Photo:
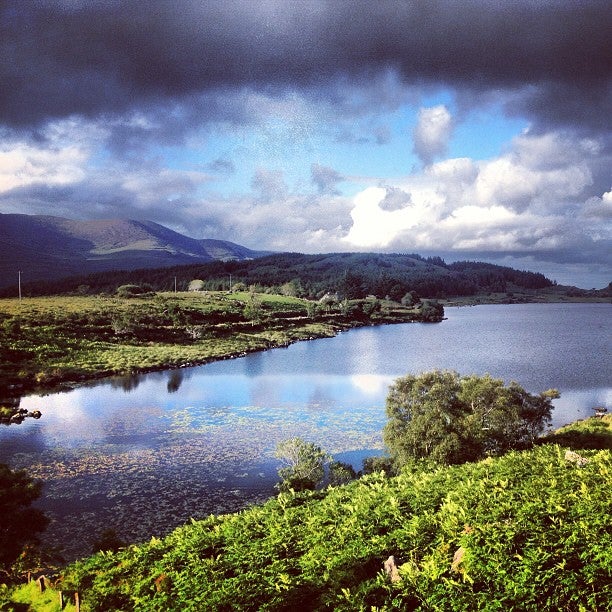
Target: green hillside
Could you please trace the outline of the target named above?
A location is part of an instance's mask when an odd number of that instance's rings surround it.
[[[410,291],[415,291],[420,297],[437,298],[473,295],[486,292],[539,291],[553,287],[554,283],[539,273],[527,272],[481,262],[456,262],[448,265],[440,257],[426,258],[413,254],[339,253],[311,255],[284,253],[250,260],[234,261],[217,261],[204,264],[124,271],[115,271],[68,278],[61,281],[24,283],[23,290],[25,295],[44,295],[82,291],[93,294],[112,293],[122,284],[148,284],[155,291],[186,290],[193,279],[201,279],[205,290],[228,290],[230,283],[242,283],[247,287],[254,285],[274,293],[283,290],[293,295],[314,299],[332,291],[350,299],[372,295],[399,301]],[[15,288],[3,290],[0,295],[15,295]]]
[[[577,455],[552,442],[531,450],[453,467],[416,466],[393,478],[374,473],[344,486],[308,493],[284,493],[264,504],[239,513],[193,522],[162,538],[114,552],[101,553],[70,566],[64,574],[61,589],[79,589],[85,610],[330,610],[568,610],[601,612],[608,609],[612,598],[612,517],[610,433],[611,417],[565,428],[566,444],[568,431],[599,432],[605,450],[580,450]],[[393,555],[397,568],[389,577],[382,566]]]

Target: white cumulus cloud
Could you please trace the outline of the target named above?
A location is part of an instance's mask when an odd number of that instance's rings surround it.
[[[445,105],[438,105],[434,107],[420,108],[418,116],[418,122],[413,133],[414,151],[425,166],[429,165],[433,162],[434,158],[445,153],[450,136],[453,128],[451,115]]]
[[[467,158],[448,159],[428,166],[422,171],[414,173],[385,187],[379,186],[367,188],[355,196],[351,213],[352,224],[344,238],[345,243],[362,248],[394,250],[535,252],[569,247],[610,238],[609,214],[612,203],[612,191],[596,198],[586,197],[594,182],[589,162],[594,146],[593,142],[586,147],[566,136],[551,133],[540,135],[524,134],[514,140],[508,151],[495,158],[480,161]],[[391,192],[395,201],[405,205],[390,207],[384,206]]]

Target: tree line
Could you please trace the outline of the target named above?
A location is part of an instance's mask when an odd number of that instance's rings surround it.
[[[329,292],[336,292],[343,298],[356,300],[370,295],[400,301],[410,290],[426,298],[443,298],[472,295],[490,292],[507,292],[517,289],[537,290],[552,286],[554,282],[539,273],[523,271],[487,263],[466,261],[447,264],[440,257],[424,258],[416,254],[391,254],[345,253],[309,255],[290,253],[283,253],[245,261],[218,261],[209,263],[165,268],[105,272],[55,281],[30,283],[25,278],[22,288],[24,295],[44,295],[73,293],[96,294],[104,293],[113,294],[118,286],[127,284],[146,285],[155,291],[187,291],[193,278],[202,280],[202,290],[229,290],[233,283],[242,283],[245,287],[256,286],[258,291],[282,292],[281,288],[291,285],[293,295],[317,300]],[[15,296],[14,287],[0,291],[0,296]]]

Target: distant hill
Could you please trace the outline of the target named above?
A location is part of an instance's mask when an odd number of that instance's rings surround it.
[[[131,270],[145,268],[159,268],[183,264],[209,262],[217,260],[239,260],[252,259],[269,253],[254,251],[239,245],[222,240],[189,238],[154,222],[116,219],[83,221],[50,216],[14,214],[0,214],[0,288],[16,284],[18,271],[22,272],[24,281],[52,280],[72,276],[112,270]]]
[[[339,297],[360,298],[372,295],[400,300],[411,290],[421,298],[439,298],[472,295],[489,292],[535,291],[551,287],[555,284],[540,273],[527,272],[480,262],[459,262],[448,264],[438,257],[424,258],[416,254],[341,253],[311,255],[292,253],[281,253],[250,260],[213,261],[206,263],[155,269],[143,269],[120,272],[116,271],[73,277],[59,281],[41,282],[24,286],[24,295],[40,295],[76,292],[101,293],[113,293],[121,284],[145,284],[155,291],[166,291],[174,288],[175,278],[178,290],[186,290],[191,280],[198,279],[204,281],[204,288],[210,290],[227,290],[231,276],[232,284],[242,283],[247,287],[255,285],[260,291],[271,287],[274,291],[316,299],[327,293],[337,293]],[[0,295],[7,295],[6,288]]]

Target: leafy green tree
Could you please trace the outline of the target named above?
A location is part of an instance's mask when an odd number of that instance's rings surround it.
[[[96,553],[100,551],[110,551],[115,552],[125,546],[125,542],[120,539],[115,529],[109,528],[102,531],[92,544],[92,553]]]
[[[303,289],[301,283],[299,279],[292,279],[292,280],[280,286],[280,293],[285,296],[298,297],[303,294]]]
[[[188,291],[193,292],[199,291],[203,291],[205,286],[205,284],[203,280],[199,279],[195,279],[191,281],[190,281],[188,285]]]
[[[361,308],[363,313],[366,317],[370,318],[376,313],[381,311],[381,304],[380,300],[376,299],[367,299],[362,302]]]
[[[357,474],[353,467],[349,463],[338,461],[333,461],[329,463],[328,470],[328,477],[327,481],[330,486],[337,486],[346,484],[356,478]]]
[[[40,510],[31,507],[32,503],[41,495],[42,482],[34,481],[24,470],[12,471],[6,464],[0,464],[0,567],[9,572],[11,566],[18,558],[26,545],[38,542],[38,534],[46,528],[48,520]]]
[[[129,298],[146,296],[148,294],[152,294],[154,290],[151,284],[146,283],[140,284],[142,285],[130,284],[122,285],[117,288],[116,293],[117,297],[122,298]]]
[[[388,420],[383,433],[384,439],[395,465],[399,467],[415,459],[428,458],[443,464],[454,464],[477,460],[489,456],[497,456],[513,449],[523,449],[531,447],[550,422],[553,398],[559,395],[554,389],[534,396],[512,381],[507,387],[502,380],[494,379],[488,375],[460,377],[456,372],[434,371],[417,375],[408,375],[395,381],[387,397],[386,408]]]
[[[444,310],[443,305],[438,302],[434,300],[428,300],[422,303],[420,311],[421,316],[421,320],[425,322],[437,322],[441,321],[444,317]]]
[[[278,470],[281,481],[277,486],[281,492],[292,489],[296,491],[313,490],[323,482],[325,475],[325,467],[329,460],[329,456],[318,446],[311,442],[307,442],[298,437],[294,437],[278,444],[274,455],[286,465]]]
[[[367,292],[365,286],[364,280],[362,276],[347,270],[338,283],[338,291],[345,299],[357,299],[365,297]]]
[[[417,305],[420,301],[420,297],[416,291],[413,290],[408,292],[403,296],[401,300],[401,304],[405,306],[410,307]]]
[[[263,306],[261,300],[254,291],[251,291],[247,302],[244,307],[243,312],[245,319],[250,320],[253,326],[261,321],[263,314]]]
[[[311,319],[314,319],[319,313],[319,306],[316,302],[309,301],[306,305],[307,317]]]
[[[385,473],[387,475],[394,475],[395,473],[393,463],[390,457],[382,456],[371,456],[363,459],[363,474],[371,474],[381,472]]]

